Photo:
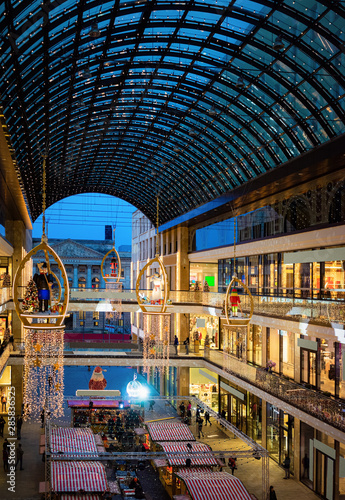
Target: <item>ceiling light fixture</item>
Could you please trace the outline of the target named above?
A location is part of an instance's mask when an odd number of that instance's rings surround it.
[[[273,49],[276,51],[280,51],[280,50],[284,49],[285,46],[283,42],[281,37],[279,36],[277,36],[273,45]]]
[[[98,28],[98,24],[95,20],[95,22],[93,22],[90,32],[87,34],[92,38],[98,38],[101,34]]]

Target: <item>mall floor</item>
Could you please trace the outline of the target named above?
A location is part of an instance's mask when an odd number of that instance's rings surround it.
[[[1,463],[0,476],[0,500],[37,500],[42,498],[38,491],[39,483],[44,481],[44,464],[39,453],[39,442],[40,436],[43,432],[39,423],[24,423],[22,430],[22,436],[21,441],[24,452],[22,471],[17,468],[16,473],[16,488],[14,493],[8,491],[7,477]],[[274,485],[278,500],[294,500],[302,498],[306,500],[319,498],[305,486],[292,479],[284,480],[284,470],[270,459],[269,463],[270,471],[270,484]],[[204,429],[204,438],[200,439],[210,445],[214,451],[223,450],[227,456],[231,450],[242,449],[248,447],[242,441],[226,431],[211,419],[212,425]],[[240,478],[250,493],[253,493],[261,500],[262,469],[261,462],[252,458],[237,459],[237,469],[234,474]],[[148,410],[148,403],[145,412],[145,421],[156,420],[167,418],[172,419],[178,418],[175,409],[165,401],[156,401],[153,412]],[[82,387],[90,377],[87,367],[73,367],[73,383]],[[147,500],[156,500],[158,483],[157,481],[148,481],[142,484]],[[69,411],[66,411],[66,416],[61,423],[69,426],[70,418]],[[197,431],[194,417],[191,429],[197,438]],[[131,371],[126,368],[129,377],[131,378]],[[0,438],[0,445],[2,450],[3,438]],[[5,426],[5,438],[7,435],[7,426]],[[223,470],[231,472],[226,466]],[[71,386],[64,390],[72,390]],[[69,376],[65,380],[72,380]],[[75,394],[74,389],[71,395]],[[150,393],[154,395],[154,390]]]

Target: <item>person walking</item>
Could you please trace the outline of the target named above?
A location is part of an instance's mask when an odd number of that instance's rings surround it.
[[[149,410],[152,411],[153,411],[153,408],[155,404],[155,401],[154,400],[150,400],[149,403]]]
[[[179,341],[177,335],[175,335],[174,343],[175,349],[175,354],[178,355],[178,349]]]
[[[3,437],[5,436],[3,436],[4,430],[5,420],[1,415],[0,417],[0,436]]]
[[[289,479],[290,475],[290,463],[291,463],[290,459],[288,455],[287,456],[286,454],[285,459],[283,463],[283,466],[285,470],[285,475],[284,479]]]
[[[198,422],[198,430],[199,434],[198,436],[200,439],[202,434],[202,437],[204,437],[203,428],[203,420],[200,416]]]
[[[20,439],[21,439],[21,430],[23,422],[23,420],[21,416],[19,416],[18,415],[16,424],[17,426],[17,438]]]
[[[208,411],[206,409],[205,416],[205,425],[206,427],[208,422],[211,426],[212,425],[210,421],[210,415]]]
[[[45,411],[44,408],[43,408],[40,415],[41,421],[41,428],[45,427],[44,426],[45,415]]]
[[[277,500],[277,497],[273,486],[270,486],[269,495],[269,500]]]
[[[16,467],[15,465],[16,469],[19,462],[20,464],[20,470],[23,470],[22,464],[24,451],[23,452],[21,443],[19,443],[16,450],[17,458]]]
[[[183,419],[185,416],[185,406],[183,401],[182,401],[179,407],[180,411],[181,418]]]
[[[191,409],[188,407],[187,411],[188,425],[192,424],[191,423],[192,415]]]
[[[190,354],[189,353],[189,346],[190,340],[189,342],[189,337],[187,337],[184,341],[184,343],[186,351],[186,355]]]
[[[302,460],[303,470],[303,474],[302,478],[303,478],[307,477],[305,478],[309,479],[309,459],[307,453],[305,453],[305,455],[303,459]]]
[[[3,465],[5,473],[7,470],[8,472],[8,459],[9,455],[7,446],[3,448]]]
[[[228,462],[228,466],[231,470],[233,476],[234,474],[234,470],[238,469],[237,468],[236,463],[236,458],[230,457],[229,456]]]

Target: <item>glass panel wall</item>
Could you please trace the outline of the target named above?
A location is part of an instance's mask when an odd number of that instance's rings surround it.
[[[262,365],[262,327],[259,325],[250,324],[249,329],[247,343],[247,361],[260,366]]]

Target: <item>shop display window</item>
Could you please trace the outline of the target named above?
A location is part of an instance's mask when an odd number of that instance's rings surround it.
[[[2,375],[0,379],[0,413],[6,414],[8,413],[9,401],[9,392],[11,384],[11,367],[7,366],[4,370]]]
[[[207,335],[210,342],[210,349],[217,349],[219,346],[218,332],[219,330],[219,322],[218,318],[212,316],[202,315],[198,315],[190,314],[190,332],[189,337],[191,342],[197,338],[200,342],[200,348],[203,349],[205,341]]]
[[[189,392],[191,396],[195,396],[215,411],[218,411],[218,383],[211,380],[218,380],[217,374],[206,369],[190,368],[190,383]]]

